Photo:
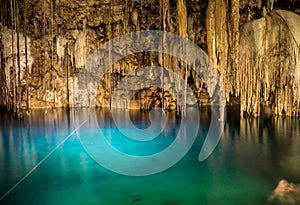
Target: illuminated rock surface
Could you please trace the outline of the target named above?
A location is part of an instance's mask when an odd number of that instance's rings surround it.
[[[29,1],[17,1],[13,23],[14,37],[12,37],[12,23],[10,1],[6,0],[1,9],[1,27],[0,36],[1,58],[1,77],[0,103],[1,107],[12,109],[14,105],[14,94],[20,96],[20,103],[23,109],[26,105],[25,50],[25,32],[28,38],[28,100],[30,108],[57,107],[64,107],[73,106],[74,83],[77,75],[89,56],[98,48],[110,39],[130,32],[144,30],[162,30],[179,34],[197,44],[206,52],[221,74],[226,92],[226,99],[229,104],[240,104],[242,114],[261,115],[261,106],[271,109],[273,113],[281,115],[298,116],[300,108],[300,58],[299,45],[300,41],[299,30],[300,19],[299,14],[300,10],[299,5],[293,1],[280,2],[268,1],[236,1],[226,2],[218,0],[202,1],[191,0],[169,1],[160,1],[156,0],[138,1],[125,0],[121,1],[91,1],[71,0],[44,1],[39,0]],[[198,105],[210,104],[205,85],[195,73],[189,71],[185,64],[169,56],[151,52],[146,52],[128,56],[114,65],[106,75],[102,78],[97,90],[91,92],[97,93],[97,97],[91,105],[101,107],[110,107],[111,93],[123,77],[127,75],[138,75],[138,68],[146,66],[163,66],[169,69],[179,68],[176,72],[183,78],[187,77],[187,81],[198,99]],[[148,109],[152,107],[162,106],[162,88],[150,87],[137,93],[129,107],[136,109]],[[169,109],[176,109],[176,96],[170,94],[167,89],[173,88],[177,80],[165,74],[164,108]],[[18,73],[17,35],[19,31],[20,67],[20,79],[14,80]],[[112,45],[112,55],[121,55],[123,51],[118,48],[127,42],[120,42],[121,45]],[[130,82],[123,92],[138,92]],[[147,80],[159,75],[155,73],[147,76]],[[16,70],[16,76],[8,70],[12,67]],[[14,81],[19,85],[14,93]],[[14,51],[12,56],[12,39],[14,39]],[[119,103],[116,107],[125,107],[124,103]]]

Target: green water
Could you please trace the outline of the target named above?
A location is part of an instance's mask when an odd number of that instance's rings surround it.
[[[158,174],[140,177],[124,176],[105,169],[92,159],[81,144],[77,135],[73,134],[16,187],[0,201],[0,205],[9,204],[89,204],[106,205],[110,204],[179,205],[194,205],[198,204],[211,205],[232,205],[236,204],[251,205],[267,204],[268,197],[280,179],[285,179],[295,182],[300,182],[300,119],[275,117],[271,118],[264,118],[240,119],[238,113],[229,111],[221,141],[211,156],[202,163],[197,160],[202,145],[210,122],[209,112],[205,109],[201,114],[201,122],[198,137],[190,150],[185,157],[172,167]],[[0,118],[0,196],[2,196],[31,170],[75,129],[73,114],[62,110],[50,111],[46,114],[42,111],[34,111],[30,116],[26,116],[22,119],[17,119],[9,114],[2,114]],[[156,140],[157,146],[153,143],[148,145],[144,144],[136,145],[124,138],[112,141],[118,149],[131,154],[147,155],[158,151],[168,146],[173,140],[180,121],[172,115],[165,132]],[[107,112],[97,111],[99,115],[99,125],[111,136],[118,135]],[[149,122],[144,114],[134,114],[132,119],[138,127],[147,127]]]

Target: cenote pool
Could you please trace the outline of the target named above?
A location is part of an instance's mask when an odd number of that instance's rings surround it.
[[[0,202],[0,204],[32,204],[59,204],[106,205],[110,204],[123,205],[131,204],[158,205],[232,205],[236,204],[251,205],[267,204],[268,198],[280,179],[286,179],[292,182],[300,182],[300,119],[277,117],[240,118],[238,112],[229,109],[222,137],[214,152],[203,162],[198,162],[198,156],[210,124],[210,113],[208,109],[202,109],[200,117],[200,126],[197,138],[188,152],[180,161],[170,168],[154,175],[137,177],[121,175],[104,168],[94,161],[83,146],[75,130],[74,111],[58,110],[48,110],[46,115],[43,110],[32,111],[30,115],[19,119],[10,114],[2,113],[0,119],[0,196],[7,194]],[[105,136],[118,150],[134,155],[149,155],[165,149],[174,139],[181,120],[173,114],[169,114],[167,124],[164,131],[154,141],[136,143],[122,136],[118,132],[108,111],[104,110],[96,110],[98,122],[98,126],[87,125],[81,134],[92,135],[94,129],[102,128]],[[147,113],[131,112],[131,119],[137,127],[142,128],[149,126],[149,119]],[[83,117],[85,112],[83,108],[81,112]]]

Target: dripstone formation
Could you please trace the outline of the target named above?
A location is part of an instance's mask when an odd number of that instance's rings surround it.
[[[1,66],[0,75],[0,107],[9,110],[33,108],[73,107],[76,77],[85,64],[87,59],[102,45],[111,39],[131,32],[145,30],[159,30],[176,33],[193,42],[205,51],[221,75],[226,94],[226,100],[229,105],[240,105],[241,114],[260,115],[267,108],[277,115],[300,116],[300,27],[300,5],[298,1],[260,0],[250,1],[196,0],[35,0],[3,0],[1,4],[0,47]],[[111,107],[111,94],[123,78],[128,75],[139,75],[139,68],[149,66],[162,66],[177,72],[179,76],[185,79],[197,98],[198,106],[209,105],[210,101],[205,82],[181,60],[170,56],[155,52],[143,52],[127,56],[113,65],[101,80],[94,92],[98,95],[91,105],[106,108]],[[129,108],[146,110],[163,105],[165,109],[174,110],[181,106],[176,100],[176,96],[169,91],[176,83],[176,78],[158,73],[150,73],[142,80],[164,79],[164,88],[152,86],[139,90],[135,90],[136,86],[129,83],[120,94],[135,93],[128,106]],[[118,46],[113,46],[112,56],[121,54],[123,50],[117,50]],[[124,103],[118,103],[116,107],[125,108]],[[122,48],[126,42],[120,42]]]

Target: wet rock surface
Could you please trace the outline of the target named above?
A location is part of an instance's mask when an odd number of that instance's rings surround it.
[[[299,99],[300,59],[298,30],[300,6],[294,1],[276,2],[272,0],[264,1],[235,1],[226,2],[219,0],[200,1],[196,0],[165,1],[153,0],[142,1],[122,0],[85,1],[77,0],[68,0],[44,1],[40,0],[26,1],[17,1],[12,13],[9,0],[5,0],[1,9],[1,28],[0,32],[1,64],[1,76],[0,104],[2,108],[14,108],[14,94],[20,96],[22,109],[26,104],[26,88],[24,47],[25,49],[25,33],[28,38],[28,101],[30,108],[55,107],[63,107],[74,106],[74,88],[77,81],[76,77],[84,65],[89,56],[105,43],[111,39],[126,33],[142,30],[163,30],[169,32],[174,32],[192,41],[205,51],[220,72],[226,93],[226,99],[229,104],[241,104],[241,113],[260,115],[260,106],[269,106],[274,114],[294,116],[299,115],[300,106]],[[171,57],[153,52],[145,52],[131,55],[114,64],[112,68],[106,73],[93,93],[97,93],[97,98],[91,102],[89,98],[83,101],[84,106],[111,107],[111,95],[120,80],[140,67],[147,66],[162,66],[175,71],[183,78],[188,77],[188,82],[198,100],[198,105],[205,105],[210,103],[205,83],[193,72],[186,72],[186,66],[184,62],[177,61]],[[162,89],[148,87],[136,94],[134,100],[130,105],[136,109],[147,109],[153,105],[161,106],[162,96],[168,109],[174,109],[178,106],[174,95],[170,96],[168,90],[162,94]],[[16,79],[10,70],[18,71],[17,47],[20,47],[20,80]],[[122,55],[122,48],[126,42],[120,42],[121,45],[113,45],[112,55]],[[175,80],[170,76],[165,76],[167,89],[174,87]],[[137,92],[130,83],[124,90],[123,96],[128,92]],[[14,85],[17,81],[17,92],[14,91]],[[155,75],[149,75],[146,80],[150,80]],[[117,105],[124,108],[124,102]],[[19,43],[16,42],[18,32],[19,34]],[[152,89],[156,89],[154,97]],[[277,10],[285,9],[290,11]]]
[[[282,205],[295,205],[300,204],[300,184],[289,183],[288,181],[284,180],[280,180],[280,181],[277,186],[273,192],[270,196],[268,200],[269,203],[267,204],[273,205],[271,204]]]

